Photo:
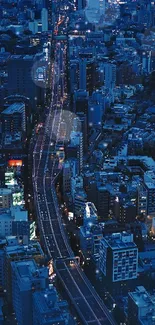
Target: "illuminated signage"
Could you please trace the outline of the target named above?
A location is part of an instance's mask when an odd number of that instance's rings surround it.
[[[8,161],[8,165],[11,167],[16,167],[20,166],[21,168],[22,164],[22,160],[15,160],[13,159]]]

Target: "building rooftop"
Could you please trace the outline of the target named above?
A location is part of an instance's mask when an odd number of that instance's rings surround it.
[[[151,298],[146,290],[143,286],[138,286],[136,289],[136,291],[132,292],[129,293],[129,297],[134,301],[137,306],[139,310],[139,318],[140,324],[145,325],[153,325],[155,321],[155,304],[153,300]]]
[[[20,290],[27,290],[31,289],[32,285],[35,286],[35,282],[39,283],[38,282],[38,280],[43,279],[45,279],[45,282],[48,278],[48,268],[46,267],[37,268],[39,267],[33,259],[32,260],[24,261],[17,261],[11,262],[12,269],[14,273],[16,276],[17,281],[20,288]],[[41,280],[40,282],[40,286],[44,285],[44,284]]]
[[[68,305],[66,301],[58,301],[58,298],[57,293],[55,288],[50,286],[49,288],[42,291],[35,292],[33,295],[33,299],[34,303],[38,309],[39,314],[45,322],[45,324],[49,324],[60,321],[60,323],[67,317],[68,319]]]
[[[0,188],[0,195],[8,195],[12,193],[12,190],[8,188]]]
[[[16,255],[22,255],[29,256],[44,255],[40,245],[39,242],[33,242],[31,241],[29,245],[19,245],[21,244],[10,245],[5,247],[5,251],[7,255],[9,258],[13,258]]]
[[[20,111],[24,109],[22,108],[25,107],[24,103],[21,102],[20,104],[20,102],[18,103],[19,102],[15,103],[6,108],[1,114],[5,114],[9,115],[11,114],[18,113],[22,112]]]
[[[19,207],[21,206],[14,206],[9,209],[5,208],[7,209],[1,209],[1,214],[0,221],[9,220],[9,219],[13,221],[28,221],[28,211],[21,208]]]
[[[128,233],[124,231],[121,233],[114,233],[111,235],[105,236],[102,240],[105,244],[106,242],[107,247],[110,246],[112,250],[117,250],[131,248],[137,248],[136,244],[133,241],[133,235]]]
[[[148,189],[155,189],[155,184],[152,182],[145,182],[145,186],[146,185]]]

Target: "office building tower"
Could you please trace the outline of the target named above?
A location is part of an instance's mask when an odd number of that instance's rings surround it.
[[[45,6],[45,7],[48,11],[48,27],[51,31],[52,28],[53,20],[53,6],[54,8],[53,1],[51,0],[44,0]]]
[[[44,102],[45,88],[41,87],[39,87],[39,77],[38,70],[39,66],[37,66],[37,61],[39,57],[35,55],[12,55],[8,62],[8,91],[9,95],[22,95],[30,99],[32,107],[34,111],[39,104]]]
[[[61,301],[58,300],[58,296],[56,290],[53,286],[48,287],[50,288],[37,292],[33,292],[33,325],[48,325],[53,324],[58,325],[62,324],[63,325],[67,325],[71,324],[70,321],[70,317],[68,309],[68,305],[66,301],[61,300]]]
[[[86,91],[87,91],[91,94],[93,92],[95,85],[95,76],[96,70],[95,61],[92,59],[80,59],[79,62],[79,89]]]
[[[117,219],[120,223],[127,223],[134,222],[136,218],[137,212],[137,208],[135,203],[127,200],[124,200],[120,198],[120,200],[117,196],[114,203],[114,212]]]
[[[66,155],[67,160],[73,159],[77,160],[77,166],[78,174],[79,174],[82,168],[82,160],[81,163],[81,167],[80,164],[80,158],[81,154],[80,153],[80,149],[78,145],[74,145],[70,144],[66,147],[65,153],[65,157]]]
[[[102,219],[106,219],[108,218],[109,210],[110,196],[109,192],[106,187],[107,186],[98,185],[97,188],[97,205],[96,205],[99,217]]]
[[[85,114],[82,112],[78,112],[77,115],[77,119],[79,123],[78,123],[79,125],[77,131],[83,132],[82,133],[83,137],[83,146],[84,152],[87,152],[88,146],[88,135],[87,131],[88,133],[87,129],[88,131],[87,125],[88,123],[86,114]]]
[[[63,193],[71,192],[71,177],[76,177],[78,174],[79,173],[78,168],[78,163],[77,159],[73,158],[70,158],[70,159],[64,162],[63,169]]]
[[[152,325],[154,324],[155,314],[155,303],[148,292],[147,291],[143,286],[138,286],[135,291],[131,292],[128,293],[128,317],[129,325],[137,324],[148,324]]]
[[[71,178],[72,174],[71,167],[69,161],[65,161],[67,162],[64,162],[63,169],[63,193],[66,193],[71,191]]]
[[[40,245],[39,242],[34,242],[32,241],[28,244],[20,244],[15,237],[10,237],[10,238],[6,247],[4,247],[4,266],[5,270],[4,279],[4,287],[6,291],[7,299],[8,303],[12,305],[12,287],[11,266],[11,262],[16,261],[23,261],[21,260],[27,261],[33,259],[35,260],[38,265],[42,265],[45,261],[45,257]]]
[[[44,32],[48,31],[48,10],[45,8],[43,8],[41,12],[41,16],[42,28],[42,32]]]
[[[88,92],[86,91],[79,90],[75,92],[74,93],[74,109],[75,113],[83,112],[87,117],[88,115],[88,97],[89,99]]]
[[[48,288],[48,269],[45,267],[39,268],[33,259],[28,261],[16,261],[11,263],[12,275],[12,301],[15,314],[17,321],[19,325],[33,325],[33,292],[38,291]]]
[[[88,122],[89,126],[101,126],[102,124],[103,115],[104,111],[104,99],[102,94],[97,92],[93,92],[93,93],[89,101],[88,110]]]
[[[78,76],[79,70],[79,61],[74,59],[75,60],[70,60],[69,73],[70,86],[70,90],[71,94],[74,94],[74,90],[75,92],[79,87],[79,80]]]
[[[99,224],[97,225],[96,226],[92,228],[92,235],[93,233],[92,242],[92,256],[94,260],[97,264],[98,266],[98,262],[100,258],[100,244],[101,240],[103,237],[103,230],[101,225]]]
[[[2,131],[5,133],[24,132],[26,131],[26,119],[25,104],[23,103],[15,103],[5,109],[1,114],[2,127]]]
[[[81,226],[80,229],[80,235],[79,233],[80,241],[80,248],[84,257],[88,259],[88,258],[90,259],[92,252],[92,234],[90,230],[90,228],[87,228],[83,226]]]
[[[3,209],[7,208],[9,209],[11,207],[12,203],[12,190],[8,188],[0,188],[0,210],[1,208]]]
[[[142,137],[138,137],[136,134],[136,136],[131,134],[131,135],[128,136],[128,145],[127,154],[130,155],[140,155],[143,151],[143,141]]]
[[[72,131],[70,135],[70,143],[67,147],[66,150],[66,154],[67,158],[77,158],[78,162],[78,169],[79,169],[81,173],[81,171],[83,167],[83,139],[82,132],[78,132]]]
[[[108,281],[112,283],[119,282],[127,280],[132,280],[137,278],[138,266],[138,249],[136,245],[133,241],[133,235],[125,232],[120,233],[114,233],[110,235],[105,236],[101,241],[100,246],[100,252],[99,267],[101,271]]]
[[[144,74],[150,74],[151,72],[151,51],[143,51],[142,54],[142,69]]]
[[[106,63],[103,65],[104,77],[104,81],[105,87],[109,89],[113,89],[115,87],[116,83],[116,65],[112,63]]]
[[[152,216],[154,217],[155,215],[155,183],[151,182],[145,181],[144,186],[146,190],[147,194],[147,215]]]
[[[97,184],[96,180],[90,180],[87,186],[87,193],[88,199],[89,201],[94,203],[96,207],[97,205]]]

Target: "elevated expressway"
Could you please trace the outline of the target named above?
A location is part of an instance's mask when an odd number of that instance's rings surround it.
[[[74,255],[69,245],[67,236],[63,227],[61,213],[58,202],[55,187],[55,181],[61,170],[59,166],[59,162],[57,157],[51,154],[51,144],[56,144],[59,140],[59,128],[61,120],[61,113],[63,108],[64,84],[66,49],[63,42],[56,42],[55,51],[55,60],[51,67],[52,71],[51,87],[52,97],[45,124],[39,134],[37,140],[33,154],[33,182],[34,198],[40,234],[44,245],[44,248],[50,258],[54,259],[55,270],[61,282],[77,312],[82,324],[99,325],[104,325],[115,324],[109,312],[74,258]],[[73,260],[72,264],[69,260]]]

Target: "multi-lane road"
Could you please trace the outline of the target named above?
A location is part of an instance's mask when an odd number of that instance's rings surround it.
[[[58,202],[55,187],[55,181],[60,172],[58,158],[51,153],[51,147],[59,141],[59,129],[61,121],[61,115],[63,107],[63,101],[65,97],[64,91],[65,87],[65,75],[66,45],[62,42],[57,41],[55,48],[55,58],[53,63],[51,66],[51,95],[52,93],[51,104],[44,125],[38,136],[33,154],[33,181],[34,197],[40,233],[47,255],[54,260],[54,263],[56,272],[71,301],[74,306],[81,321],[81,324],[100,325],[104,325],[115,324],[109,312],[80,267],[74,258],[74,255],[71,249],[63,226],[61,212]]]

